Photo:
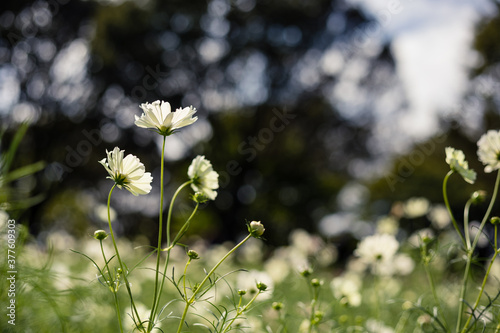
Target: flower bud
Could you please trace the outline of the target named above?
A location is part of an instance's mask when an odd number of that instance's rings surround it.
[[[187,254],[191,260],[196,260],[200,258],[198,253],[197,252],[193,250],[189,250],[187,253]]]
[[[323,283],[323,281],[318,280],[320,279],[315,278],[311,280],[311,285],[314,287],[320,287]]]
[[[248,230],[251,235],[256,238],[260,238],[263,234],[265,230],[264,226],[262,225],[260,221],[252,221],[248,226]]]
[[[94,233],[93,237],[97,240],[99,240],[101,241],[107,238],[108,236],[108,234],[103,230],[96,230]]]
[[[272,304],[272,308],[277,311],[281,310],[283,307],[283,303],[279,302],[273,302]]]
[[[247,290],[238,290],[238,292],[237,292],[239,296],[244,296],[247,292]]]
[[[500,217],[494,216],[496,217],[492,217],[490,220],[490,223],[494,225],[499,225],[500,223]]]
[[[267,289],[267,285],[265,283],[261,282],[257,282],[256,286],[259,291],[265,291]]]
[[[308,267],[301,269],[299,272],[300,275],[307,278],[308,277],[311,275],[312,275],[313,272],[312,268]]]
[[[197,192],[192,195],[192,200],[199,204],[205,203],[205,202],[209,200],[209,199],[204,193],[200,192]]]
[[[471,199],[472,204],[474,204],[476,205],[481,203],[484,202],[484,201],[486,197],[486,192],[482,190],[478,190],[478,191],[473,192],[470,199]]]
[[[312,324],[315,325],[319,324],[323,318],[324,316],[324,312],[322,311],[316,311],[314,315],[314,319],[312,320]]]

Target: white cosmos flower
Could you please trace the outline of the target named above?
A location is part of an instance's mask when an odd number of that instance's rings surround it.
[[[215,200],[217,193],[215,190],[219,188],[218,179],[218,173],[214,171],[212,166],[210,162],[203,156],[197,156],[192,162],[188,169],[188,176],[192,181],[191,188],[196,192],[200,192],[204,195],[211,200]]]
[[[480,161],[485,165],[485,172],[489,173],[500,168],[500,131],[490,130],[480,138],[477,144],[478,146],[478,156]]]
[[[103,165],[110,176],[108,178],[113,180],[119,188],[124,188],[126,189],[136,196],[146,194],[151,191],[151,184],[152,178],[150,173],[145,171],[145,167],[136,156],[129,154],[124,159],[124,151],[120,149],[116,146],[113,151],[109,152],[106,149],[107,159],[105,158],[98,162]]]
[[[445,150],[446,156],[445,161],[450,165],[450,169],[460,174],[467,183],[474,184],[476,177],[476,172],[468,167],[468,163],[465,159],[465,156],[462,150],[457,150],[451,147],[446,147]]]
[[[156,130],[161,135],[168,136],[178,129],[194,123],[199,118],[195,117],[192,117],[197,110],[191,106],[183,108],[178,108],[175,112],[171,112],[171,105],[167,102],[158,100],[151,103],[144,103],[139,106],[144,112],[141,117],[135,116],[135,123],[138,127],[145,128],[150,128]]]

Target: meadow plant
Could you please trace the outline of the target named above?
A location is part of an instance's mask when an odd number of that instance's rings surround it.
[[[462,333],[483,332],[500,333],[500,268],[498,238],[499,217],[493,213],[500,183],[500,131],[489,131],[478,140],[478,156],[486,173],[498,172],[489,198],[485,190],[472,190],[459,218],[448,197],[448,185],[455,173],[469,186],[475,184],[478,177],[461,150],[446,147],[444,161],[450,167],[442,182],[443,203],[433,203],[424,197],[409,198],[403,202],[394,202],[386,216],[374,216],[369,230],[355,235],[353,250],[345,257],[338,256],[340,251],[333,242],[300,229],[290,232],[288,244],[269,251],[262,239],[266,228],[260,221],[247,222],[247,235],[238,243],[209,244],[198,236],[183,243],[201,204],[217,198],[218,176],[206,156],[196,156],[187,169],[186,180],[173,193],[168,206],[164,206],[164,156],[167,137],[196,122],[194,107],[180,108],[172,112],[169,103],[157,101],[140,105],[144,113],[136,118],[136,125],[156,132],[163,140],[159,181],[160,191],[157,245],[144,247],[145,237],[128,240],[115,234],[116,213],[111,206],[111,197],[117,187],[135,196],[148,195],[154,186],[153,178],[139,158],[115,147],[99,162],[112,182],[106,205],[95,207],[96,212],[104,212],[107,228],[101,228],[85,239],[79,239],[59,230],[48,233],[45,248],[39,243],[32,242],[27,228],[20,223],[16,225],[16,261],[19,277],[16,281],[16,326],[0,321],[1,332],[196,332],[334,333],[420,333],[431,332]],[[13,196],[12,181],[40,170],[42,162],[10,171],[15,148],[2,157],[3,175],[0,179],[0,195],[4,201],[0,207],[0,236],[7,238],[7,223],[14,220],[9,214],[9,209],[22,208],[20,196]],[[176,199],[189,188],[194,207],[181,226],[172,229],[172,216]],[[7,308],[8,279],[0,281],[0,306]],[[85,264],[74,260],[74,254],[67,251],[68,247],[78,248],[78,253],[86,258]],[[4,260],[0,264],[3,271],[7,271],[9,262]],[[484,208],[481,219],[472,218]],[[3,242],[0,247],[5,254],[8,244]],[[95,288],[96,280],[105,288]],[[27,130],[24,124],[19,132]]]
[[[210,290],[225,279],[216,274],[216,270],[239,248],[251,238],[261,238],[265,230],[261,222],[253,221],[247,224],[248,234],[244,239],[225,253],[205,275],[201,281],[194,283],[188,280],[188,269],[192,262],[199,259],[200,255],[194,249],[185,250],[187,257],[181,277],[175,277],[175,269],[169,276],[169,267],[173,250],[177,246],[188,247],[179,242],[187,231],[200,205],[217,197],[218,175],[213,169],[211,162],[201,155],[194,158],[187,171],[188,180],[178,187],[171,199],[165,226],[164,219],[164,159],[166,139],[182,128],[196,122],[196,109],[191,106],[172,111],[169,102],[157,101],[152,103],[140,104],[143,114],[139,117],[135,115],[135,124],[139,127],[152,130],[163,137],[161,156],[159,217],[157,246],[134,266],[129,266],[121,255],[116,236],[113,230],[110,204],[114,188],[125,189],[135,196],[146,195],[151,191],[153,179],[139,158],[133,155],[124,155],[124,151],[117,147],[110,151],[106,151],[107,156],[99,162],[109,174],[108,178],[114,182],[109,192],[107,204],[107,209],[109,233],[103,230],[96,230],[93,237],[99,241],[101,254],[104,264],[99,266],[94,259],[83,253],[75,251],[90,260],[98,270],[99,281],[112,293],[120,332],[128,331],[130,327],[124,327],[124,320],[118,293],[120,288],[124,286],[128,295],[129,307],[128,316],[132,319],[133,331],[149,333],[155,330],[162,331],[159,324],[166,319],[178,319],[176,332],[180,333],[188,323],[187,316],[190,309],[197,302],[210,299],[206,297]],[[142,304],[137,304],[130,279],[131,273],[153,254],[156,254],[156,262],[153,272],[154,276],[153,295],[149,312]],[[208,320],[215,332],[226,332],[233,329],[237,319],[247,312],[259,295],[265,292],[268,287],[263,281],[254,281],[256,290],[249,301],[244,304],[245,290],[238,290],[238,301],[233,311],[221,311],[221,317],[214,323]],[[193,211],[175,235],[171,234],[172,213],[175,201],[181,191],[189,186],[194,191],[191,196],[195,204]],[[162,295],[165,289],[167,279],[180,296],[162,304]],[[166,308],[177,300],[185,304],[180,314],[171,313],[163,315]],[[113,245],[112,255],[106,254],[103,243],[110,236]],[[161,268],[162,254],[165,258],[163,269]],[[165,233],[167,243],[162,242]],[[217,309],[216,304],[210,304]]]

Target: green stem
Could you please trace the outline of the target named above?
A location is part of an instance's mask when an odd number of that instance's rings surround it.
[[[147,332],[151,332],[154,324],[154,317],[156,314],[156,309],[158,302],[157,300],[159,292],[158,288],[159,280],[159,270],[161,255],[160,257],[161,250],[161,246],[163,230],[163,214],[164,192],[164,157],[166,136],[163,136],[162,150],[161,155],[161,161],[160,192],[159,223],[158,240],[157,251],[157,256],[155,274],[155,280],[153,302],[149,319],[148,325]]]
[[[111,223],[110,210],[110,204],[111,196],[113,191],[117,185],[116,186],[116,182],[111,189],[109,193],[107,205],[108,223],[113,244],[118,261],[124,277],[125,285],[131,301],[131,305],[135,314],[138,323],[137,328],[141,330],[141,322],[140,317],[136,308],[130,288],[127,277],[128,272],[127,272],[119,254],[119,253]]]
[[[465,296],[467,288],[468,278],[469,273],[472,259],[472,253],[473,253],[472,249],[468,251],[467,256],[467,260],[463,278],[462,286],[459,299],[459,311],[458,315],[456,333],[460,332],[460,325],[461,325],[464,308],[465,300]]]
[[[109,278],[109,281],[108,286],[112,287],[111,286],[111,284],[113,280],[113,278],[110,271],[106,257],[104,252],[102,240],[100,240],[100,243],[101,253],[103,257],[105,265],[105,269],[107,270]],[[113,288],[113,292],[115,290],[114,286]],[[103,274],[104,276],[104,271]]]
[[[171,246],[170,239],[170,231],[171,219],[173,208],[174,203],[177,197],[181,190],[192,183],[192,180],[188,180],[190,181],[187,181],[181,185],[179,187],[174,194],[171,201],[169,208],[167,220],[167,225],[166,229],[167,235],[167,246]]]
[[[172,243],[169,247],[169,249],[173,248],[176,244],[182,237],[187,230],[190,224],[191,219],[193,218],[196,213],[198,208],[199,208],[199,203],[196,203],[196,205],[191,215],[190,216],[178,232]]]
[[[186,264],[184,269],[183,282],[184,299],[187,301],[187,296],[186,281],[187,269],[191,262],[191,258],[189,258]]]
[[[119,324],[120,332],[123,333],[123,328],[122,323],[120,309],[117,294],[116,292],[113,292],[114,297],[115,307],[117,312],[118,320]]]
[[[166,274],[169,262],[170,255],[170,251],[175,244],[171,244],[170,237],[170,231],[171,217],[174,203],[178,195],[182,189],[189,185],[193,181],[189,180],[181,185],[176,191],[173,196],[171,200],[168,213],[166,230],[167,244],[167,249],[165,250],[167,253],[167,259],[166,257],[163,273],[161,280],[160,286],[154,307],[155,307],[155,312],[153,318],[158,312],[159,304],[160,302],[164,284],[166,278]],[[194,211],[189,218],[186,223],[188,223],[194,215]],[[161,255],[159,251],[158,256]],[[198,207],[197,204],[195,211]]]
[[[472,203],[472,201],[470,198],[465,205],[464,214],[464,231],[466,243],[466,247],[467,251],[471,248],[470,238],[469,229],[469,215],[470,207]]]
[[[180,333],[182,329],[185,320],[189,307],[195,300],[195,298],[199,291],[201,291],[204,285],[219,266],[234,252],[248,240],[252,237],[250,233],[249,235],[238,244],[234,247],[221,259],[219,261],[211,270],[205,277],[194,292],[190,299],[186,301],[186,304],[178,328],[177,333]]]
[[[424,258],[424,268],[430,285],[434,300],[439,311],[442,315],[444,313],[442,309],[441,304],[438,297],[433,277],[432,276],[429,265],[429,260],[426,256],[426,258]],[[446,328],[447,332],[448,330],[447,323],[443,319],[443,324]]]
[[[105,267],[108,273],[109,279],[107,284],[110,287],[114,297],[114,301],[118,319],[120,330],[121,333],[123,333],[123,329],[120,309],[117,295],[117,291],[115,287],[114,286],[114,280],[109,269],[108,262],[106,258],[105,253],[103,247],[102,239],[98,241],[100,241],[100,246],[102,255],[105,263]]]
[[[311,333],[314,325],[313,324],[316,312],[316,306],[318,302],[318,291],[319,287],[315,286],[313,286],[313,298],[311,302],[311,312],[309,320],[309,325],[308,332]]]
[[[467,288],[468,278],[470,270],[472,258],[473,253],[476,247],[485,225],[488,220],[490,214],[496,200],[497,195],[500,182],[500,171],[499,169],[497,176],[492,197],[487,210],[480,225],[471,247],[468,251],[467,256],[467,261],[465,269],[462,287],[460,295],[460,301],[458,317],[457,322],[456,333],[460,332],[460,326],[462,321],[464,304],[465,300],[465,296]]]
[[[224,333],[230,330],[231,327],[235,320],[247,310],[251,304],[255,301],[262,291],[260,289],[249,302],[241,309],[240,308],[242,300],[242,296],[240,296],[237,312],[234,318],[233,318],[222,332],[223,333]]]
[[[443,181],[442,189],[444,201],[446,207],[451,218],[452,223],[454,227],[461,239],[464,245],[465,246],[466,246],[466,242],[463,235],[458,226],[458,224],[451,210],[447,194],[447,184],[449,177],[455,172],[451,169],[446,175]]]
[[[488,220],[496,199],[500,182],[500,169],[497,175],[497,176],[491,200],[486,213],[481,223],[472,245],[472,247],[474,250],[476,246],[482,233],[484,226]]]
[[[492,258],[491,259],[484,278],[482,283],[481,288],[474,305],[472,312],[474,313],[478,306],[486,285],[487,281],[489,275],[494,262],[496,258],[499,253],[499,249],[497,247],[497,225],[495,225],[494,244],[495,242],[495,252]],[[462,330],[462,333],[466,332],[471,320],[473,316],[471,315],[466,322]]]

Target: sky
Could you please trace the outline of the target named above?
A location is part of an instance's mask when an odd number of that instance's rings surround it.
[[[491,0],[350,0],[351,5],[358,6],[379,22],[383,40],[389,41],[391,51],[395,59],[397,75],[407,102],[406,110],[396,115],[387,110],[393,107],[398,108],[397,99],[392,106],[386,104],[379,112],[381,126],[378,130],[381,137],[393,137],[395,133],[387,129],[387,121],[399,124],[393,131],[399,131],[416,140],[424,139],[438,132],[438,116],[454,112],[463,93],[467,90],[469,70],[478,64],[480,57],[472,48],[476,24],[485,17],[495,14],[495,8]],[[394,149],[404,149],[403,145]]]

